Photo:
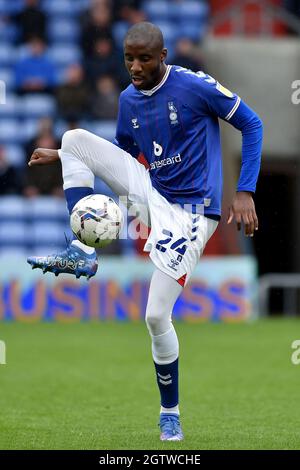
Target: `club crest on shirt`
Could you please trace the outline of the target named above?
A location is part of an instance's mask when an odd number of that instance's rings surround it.
[[[137,118],[133,118],[131,121],[134,129],[140,128],[139,127],[138,120]]]
[[[172,125],[174,125],[178,124],[178,119],[177,110],[173,102],[168,102],[168,107],[170,112],[169,114],[169,118]]]

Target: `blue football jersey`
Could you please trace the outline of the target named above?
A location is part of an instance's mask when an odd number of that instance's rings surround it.
[[[211,214],[217,216],[221,214],[222,185],[222,163],[219,124],[218,117],[230,122],[242,102],[239,97],[225,88],[213,78],[202,72],[196,73],[182,67],[168,65],[164,78],[156,87],[148,91],[138,90],[131,84],[121,93],[116,136],[114,143],[136,157],[142,152],[148,163],[152,184],[168,201],[182,205],[197,205],[207,215]],[[258,172],[249,178],[243,190],[254,191]],[[247,113],[252,112],[247,106]]]

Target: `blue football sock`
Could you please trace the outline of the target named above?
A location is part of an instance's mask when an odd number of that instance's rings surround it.
[[[65,196],[67,203],[69,214],[71,214],[73,208],[79,200],[85,197],[94,193],[94,192],[93,188],[87,187],[75,187],[64,190]]]
[[[170,408],[178,405],[178,357],[175,361],[169,364],[160,365],[154,362],[155,367],[156,371],[157,381],[160,392],[161,398],[161,405],[165,408]]]

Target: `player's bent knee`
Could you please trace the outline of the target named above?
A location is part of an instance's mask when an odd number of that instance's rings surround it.
[[[69,130],[64,133],[62,139],[62,143],[61,148],[63,152],[67,153],[71,153],[80,142],[87,131],[83,129],[72,129],[74,130]]]

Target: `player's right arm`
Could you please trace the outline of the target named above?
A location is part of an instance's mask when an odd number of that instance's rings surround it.
[[[31,168],[31,166],[44,165],[54,163],[59,160],[59,156],[58,151],[59,150],[51,149],[38,148],[34,150],[28,163],[28,164]]]

